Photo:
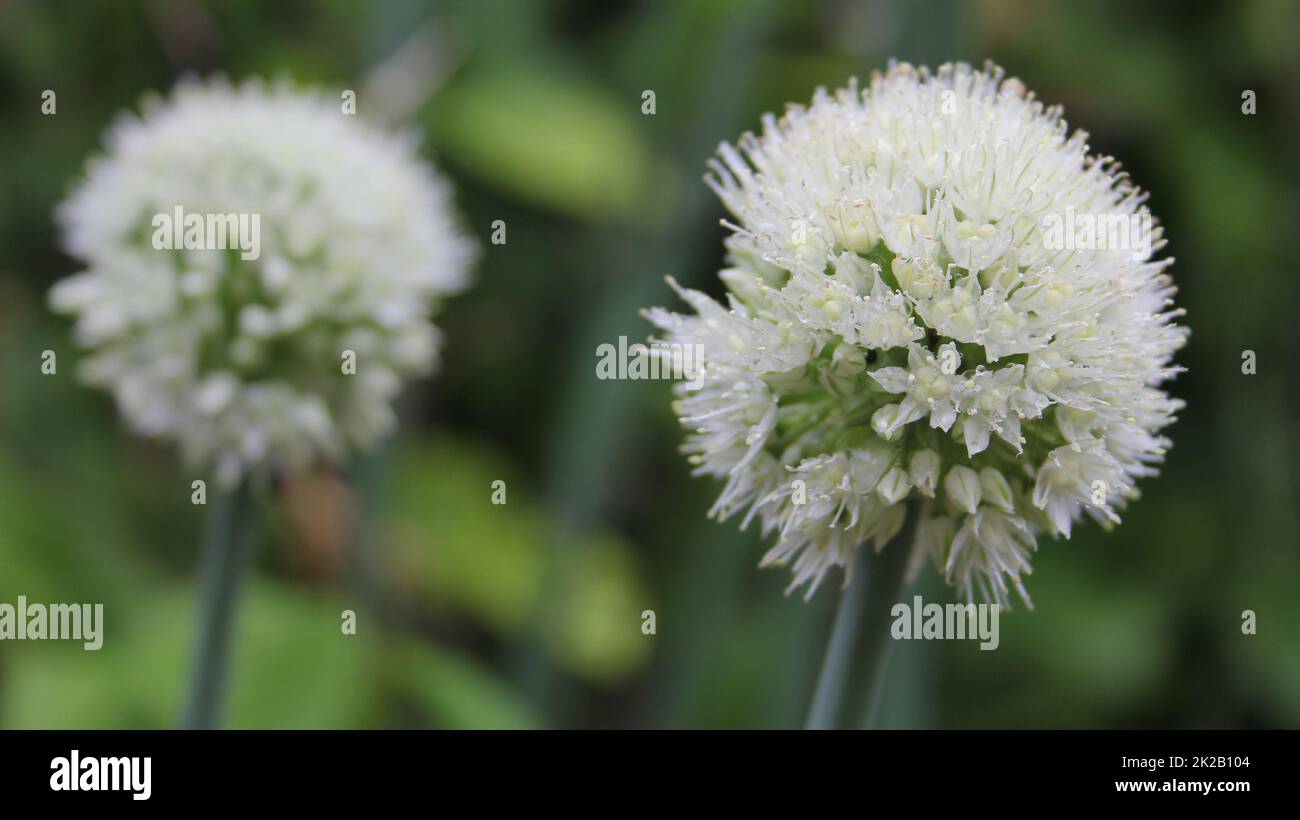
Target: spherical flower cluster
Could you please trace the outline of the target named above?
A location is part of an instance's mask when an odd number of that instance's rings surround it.
[[[440,336],[428,318],[442,296],[464,285],[476,250],[450,213],[450,189],[418,155],[416,140],[384,132],[344,112],[339,98],[253,80],[237,87],[220,80],[183,82],[169,99],[148,98],[140,118],[124,114],[107,135],[105,155],[91,161],[86,178],[59,208],[67,248],[87,269],[56,284],[49,300],[56,311],[75,315],[75,338],[89,351],[79,370],[84,381],[110,390],[129,425],[144,435],[176,440],[189,463],[214,466],[223,484],[272,468],[294,468],[366,444],[394,424],[390,404],[404,378],[433,369]]]
[[[763,563],[793,563],[793,588],[808,582],[810,595],[833,565],[847,568],[864,541],[881,547],[902,529],[908,509],[914,507],[917,556],[928,554],[964,596],[1007,605],[1011,588],[1029,603],[1022,583],[1039,533],[1067,536],[1083,513],[1109,526],[1170,445],[1160,433],[1182,404],[1159,387],[1178,371],[1171,358],[1186,338],[1165,269],[1173,260],[1152,258],[1165,245],[1138,192],[1108,157],[1089,157],[1085,132],[1068,133],[1059,108],[1046,108],[1001,69],[946,65],[934,72],[897,63],[861,92],[855,84],[763,120],[763,134],[721,146],[708,180],[731,214],[725,304],[672,283],[695,315],[652,309],[646,316],[663,331],[661,342],[703,346],[703,387],[678,386],[677,412],[690,435],[684,448],[699,473],[726,481],[711,514],[723,519],[739,511],[779,536]],[[1085,236],[1085,226],[1123,227],[1107,236]]]

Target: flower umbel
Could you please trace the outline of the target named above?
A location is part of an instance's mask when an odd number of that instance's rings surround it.
[[[1171,361],[1188,332],[1177,324],[1168,259],[1152,258],[1165,244],[1138,191],[1109,157],[1089,157],[1086,132],[1069,134],[1059,107],[1047,108],[995,66],[944,65],[936,71],[896,63],[864,89],[818,90],[811,105],[764,117],[762,134],[721,146],[708,180],[731,214],[726,305],[671,283],[696,315],[653,309],[646,314],[671,342],[704,345],[703,388],[680,391],[676,408],[690,434],[685,449],[699,473],[725,480],[713,514],[723,519],[739,511],[779,537],[764,562],[793,563],[795,587],[808,582],[810,596],[833,565],[847,568],[862,541],[881,547],[902,528],[904,503],[921,507],[914,549],[927,553],[964,596],[1007,604],[1012,587],[1028,603],[1022,581],[1039,533],[1067,536],[1084,513],[1109,526],[1171,444],[1160,434],[1183,404],[1160,389],[1179,369]],[[1085,215],[1064,242],[1050,231]],[[1101,237],[1084,234],[1106,224],[1129,233]]]
[[[390,135],[342,112],[338,100],[276,83],[183,82],[168,99],[148,98],[140,118],[125,114],[107,134],[105,155],[90,162],[87,177],[58,210],[67,248],[87,269],[57,284],[50,294],[54,309],[76,316],[75,339],[90,351],[80,368],[83,380],[111,391],[126,421],[139,433],[176,440],[188,462],[215,466],[223,484],[277,465],[292,468],[366,444],[394,423],[390,403],[404,378],[433,369],[439,336],[428,317],[442,297],[464,285],[475,250],[450,213],[450,189],[418,155],[411,137]],[[173,214],[256,215],[260,226],[260,254],[190,243],[158,249],[156,216]],[[354,373],[344,367],[348,353],[355,358]]]

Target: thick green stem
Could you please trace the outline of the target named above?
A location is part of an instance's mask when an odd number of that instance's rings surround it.
[[[864,544],[855,560],[851,582],[843,589],[832,632],[805,727],[809,729],[849,728],[871,724],[881,696],[890,644],[889,633],[891,610],[901,596],[918,517],[918,505],[909,504],[904,525],[897,536],[876,556]]]
[[[233,491],[221,493],[214,503],[203,548],[200,587],[199,630],[195,654],[192,686],[183,719],[183,727],[191,729],[215,729],[219,722],[227,673],[231,629],[241,584],[252,552],[251,489],[245,481]]]

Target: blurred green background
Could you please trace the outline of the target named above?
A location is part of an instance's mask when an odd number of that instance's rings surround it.
[[[4,0],[0,15],[0,601],[103,602],[107,635],[97,654],[70,642],[0,643],[0,728],[174,726],[189,678],[196,605],[196,562],[205,509],[190,505],[190,476],[172,451],[125,434],[107,397],[75,383],[69,326],[43,306],[49,284],[77,268],[61,251],[51,215],[116,113],[187,72],[292,76],[305,84],[357,89],[361,115],[402,114],[455,185],[466,222],[485,247],[475,285],[439,315],[448,340],[442,372],[406,391],[401,434],[362,462],[285,481],[265,510],[257,566],[241,604],[226,724],[239,727],[791,727],[801,725],[837,596],[832,583],[810,603],[783,596],[786,572],[757,569],[759,537],[704,518],[718,485],[689,477],[666,383],[596,380],[597,344],[649,335],[639,307],[675,303],[663,276],[719,294],[723,210],[700,179],[716,144],[757,126],[760,115],[898,59],[921,62],[994,59],[1091,134],[1094,150],[1120,157],[1165,225],[1192,336],[1174,392],[1187,400],[1165,470],[1110,536],[1088,525],[1069,542],[1042,541],[1029,585],[1038,609],[1003,616],[999,651],[981,653],[972,641],[898,644],[882,721],[890,727],[1300,727],[1300,528],[1297,521],[1296,235],[1300,108],[1300,3],[1283,0],[1215,4],[1099,2],[830,2],[593,0],[412,2],[95,2]],[[385,100],[376,71],[411,79],[404,103]],[[930,569],[918,587],[930,599],[952,598]],[[340,635],[341,610],[359,612],[359,635]],[[58,351],[59,375],[40,375],[40,351]],[[57,116],[40,115],[42,90],[57,90]],[[1258,635],[1241,634],[1244,609],[1258,613]],[[507,244],[487,244],[496,219],[507,223]],[[489,503],[496,479],[507,481],[508,504]],[[1242,375],[1242,351],[1257,352],[1258,374]],[[642,611],[656,611],[657,635],[642,635]],[[1257,114],[1241,113],[1243,90],[1257,93]],[[643,90],[656,92],[656,113],[641,114]]]

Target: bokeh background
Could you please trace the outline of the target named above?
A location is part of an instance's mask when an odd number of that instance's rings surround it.
[[[597,381],[594,350],[601,342],[647,337],[639,307],[674,303],[663,276],[719,294],[723,209],[700,180],[716,144],[757,126],[759,115],[899,60],[998,62],[1091,133],[1094,150],[1120,157],[1166,226],[1191,335],[1174,392],[1187,400],[1165,471],[1112,535],[1086,526],[1069,542],[1042,541],[1029,586],[1038,608],[1003,616],[999,650],[981,653],[972,641],[897,644],[881,724],[893,727],[1300,727],[1300,529],[1297,522],[1297,127],[1300,123],[1300,3],[1254,0],[1218,4],[1098,2],[829,2],[596,0],[409,2],[97,2],[2,0],[0,25],[0,601],[103,602],[107,636],[97,654],[70,642],[0,642],[0,727],[163,727],[175,725],[190,676],[198,551],[206,509],[190,505],[190,475],[172,450],[125,434],[107,397],[76,383],[69,325],[44,307],[49,284],[77,268],[61,251],[51,212],[81,172],[115,113],[188,72],[292,77],[334,92],[356,88],[361,116],[392,115],[422,130],[428,152],[454,181],[467,225],[486,247],[474,287],[446,305],[438,321],[448,334],[442,373],[406,391],[401,434],[360,462],[284,481],[262,513],[259,559],[240,606],[226,724],[239,727],[791,727],[801,725],[836,599],[833,583],[809,603],[784,595],[785,571],[757,569],[759,537],[704,517],[718,485],[689,477],[665,382]],[[952,596],[930,570],[917,587],[930,600]],[[340,611],[359,612],[359,635],[341,636]],[[43,349],[59,352],[58,376],[39,374]],[[57,115],[41,116],[42,90],[57,90]],[[493,220],[506,221],[507,244],[488,245]],[[1258,635],[1242,635],[1242,610],[1257,613]],[[507,504],[491,505],[491,483],[507,481]],[[657,635],[642,635],[642,611],[657,613]],[[1242,374],[1242,351],[1256,351],[1258,373]],[[1257,94],[1257,114],[1242,114],[1244,90]],[[655,115],[640,111],[645,89],[656,92]]]

